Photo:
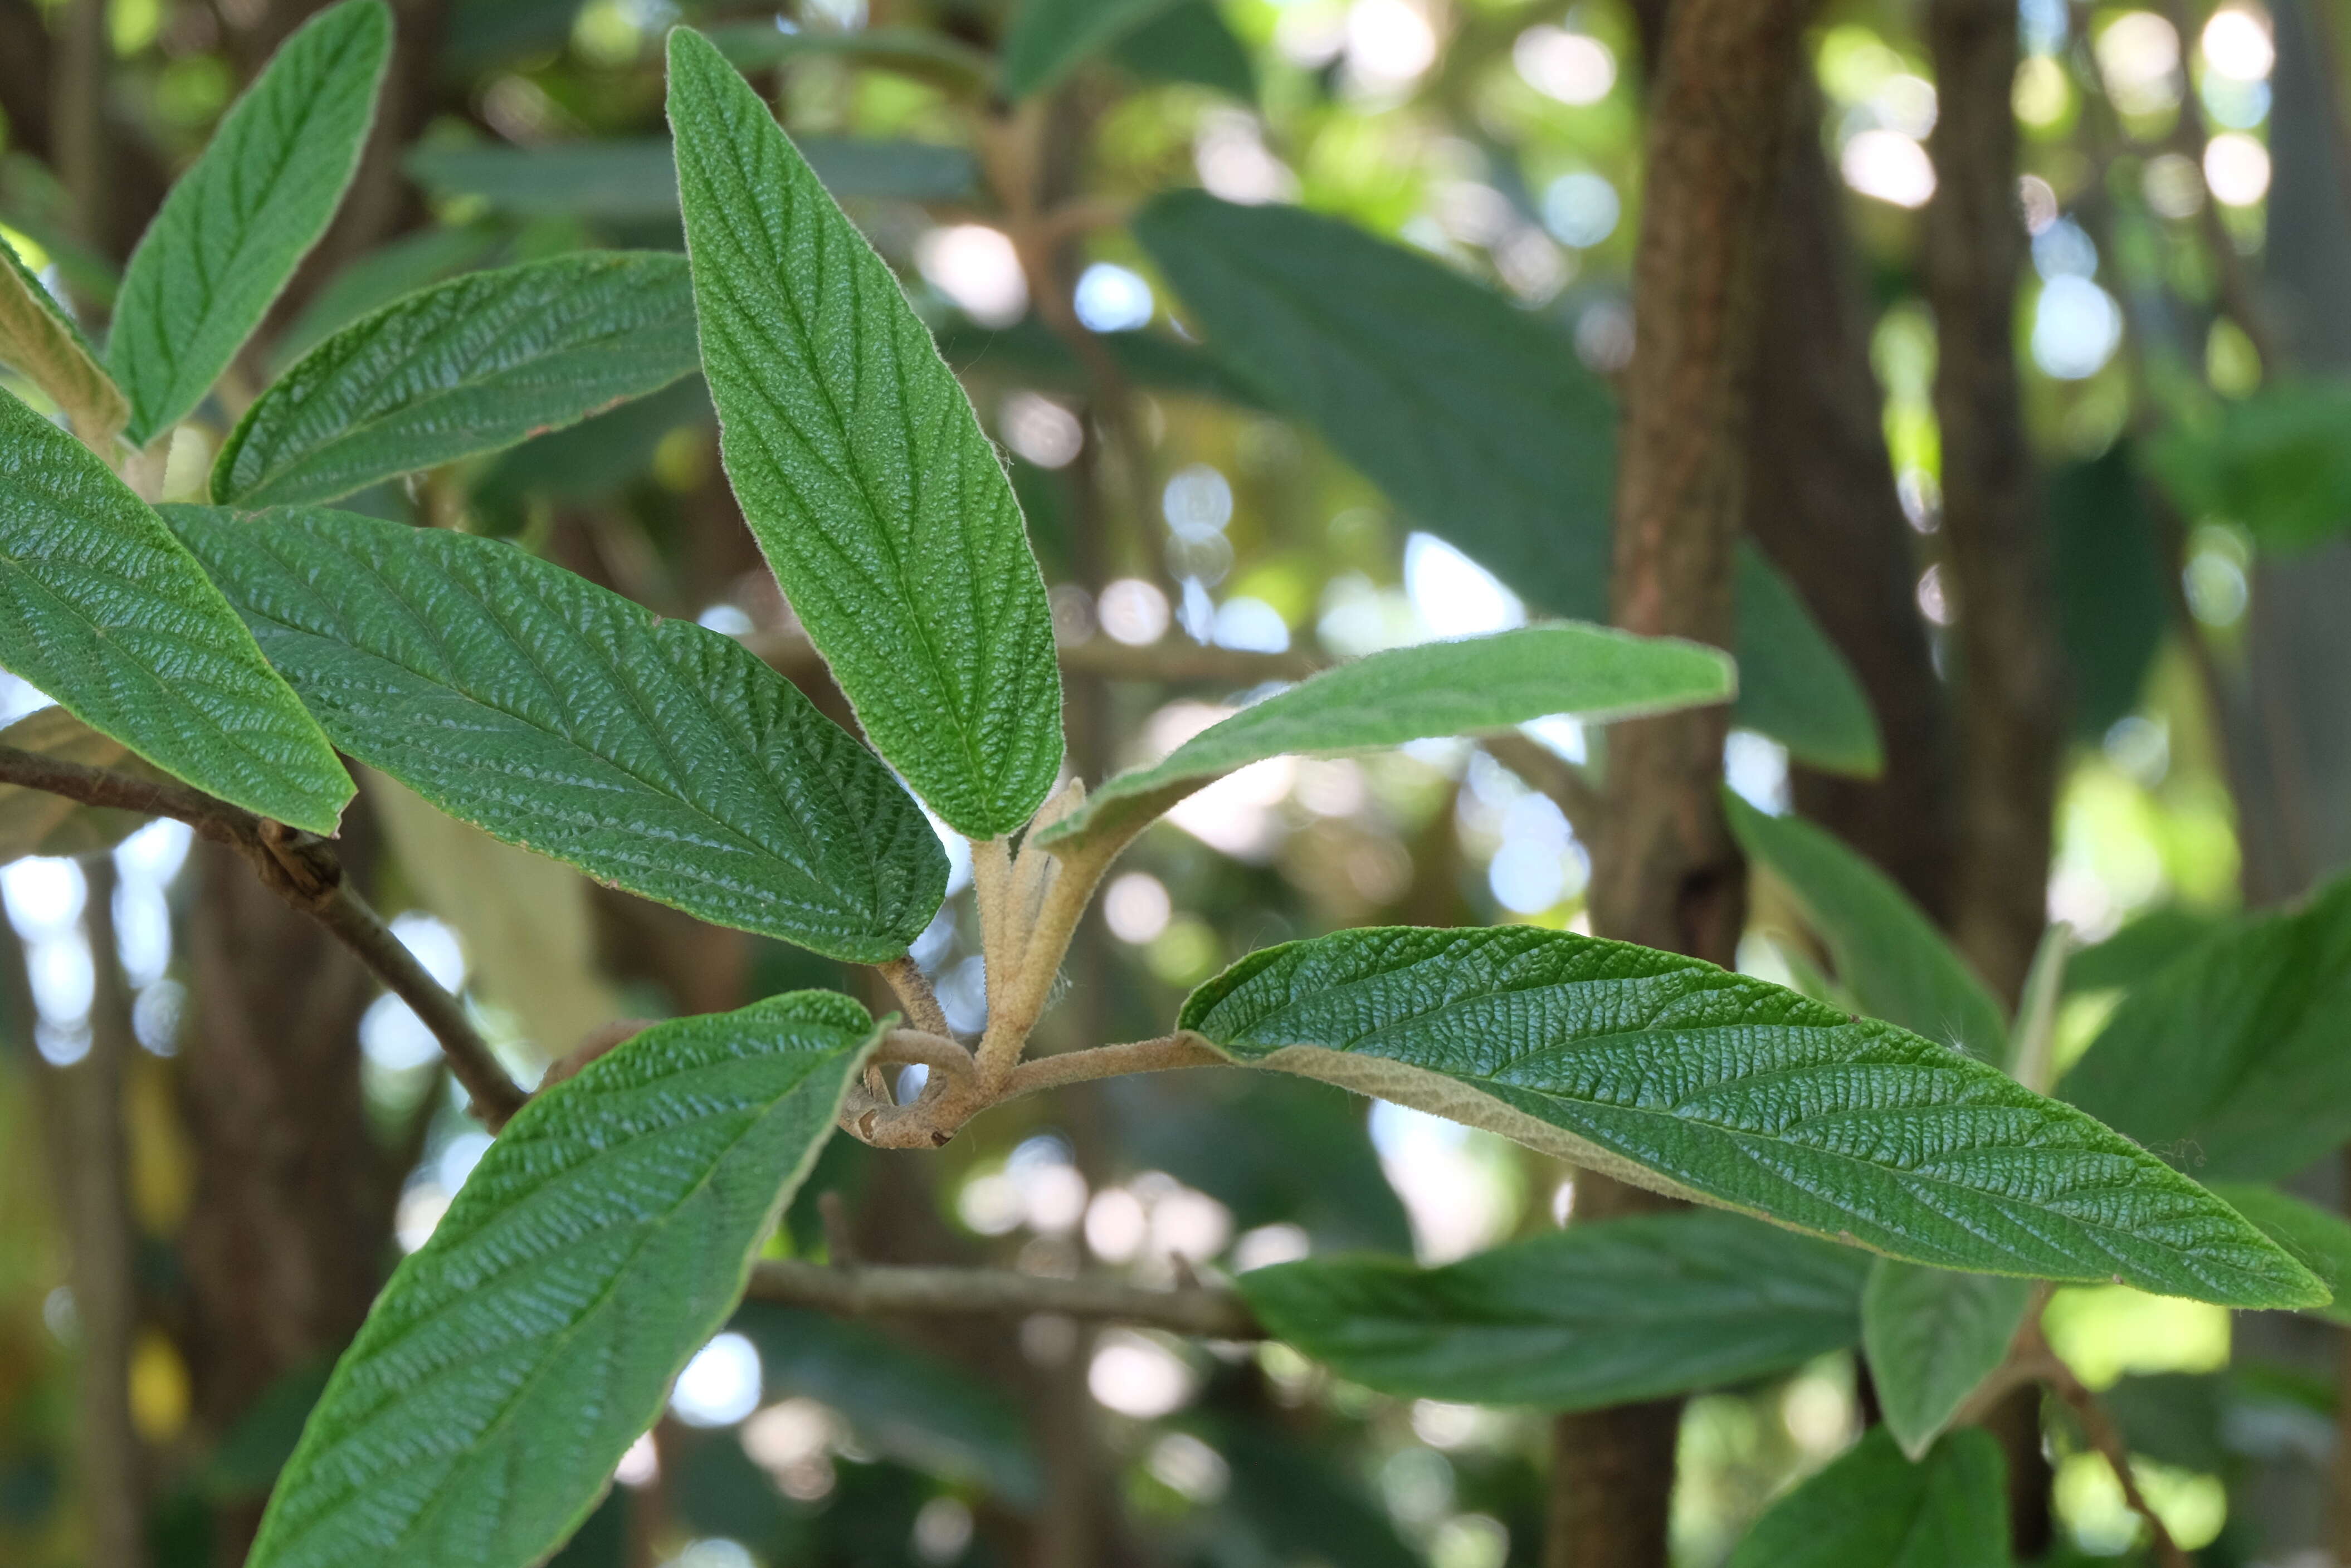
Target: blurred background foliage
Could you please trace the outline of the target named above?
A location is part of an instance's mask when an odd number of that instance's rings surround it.
[[[253,372],[280,366],[360,312],[436,278],[586,246],[682,245],[661,105],[660,36],[688,20],[724,42],[904,283],[1011,462],[1071,663],[1073,750],[1083,772],[1169,747],[1248,690],[1330,657],[1604,605],[1589,543],[1513,513],[1527,496],[1605,522],[1613,414],[1605,386],[1634,351],[1627,285],[1642,196],[1642,15],[1611,0],[1200,0],[1090,5],[988,0],[803,0],[792,10],[683,0],[401,0],[401,53],[358,195],[280,310]],[[2346,524],[2351,522],[2351,235],[2330,37],[2340,10],[2021,3],[2022,214],[2032,238],[2015,321],[2075,692],[2049,904],[2087,937],[2062,1031],[2077,1051],[2124,990],[2241,908],[2293,894],[2350,850]],[[50,822],[7,799],[0,1065],[0,1560],[34,1568],[85,1563],[77,1367],[109,1335],[126,1375],[143,1549],[158,1568],[234,1563],[310,1398],[391,1261],[420,1244],[483,1149],[419,1023],[174,823]],[[1050,1320],[856,1324],[755,1304],[690,1367],[664,1419],[560,1563],[725,1568],[1071,1562],[1499,1568],[1539,1562],[1547,1422],[1537,1413],[1392,1400],[1332,1379],[1282,1346],[1207,1346]],[[1305,1083],[1177,1075],[1071,1090],[987,1117],[935,1159],[833,1143],[774,1245],[778,1256],[972,1262],[1165,1281],[1351,1249],[1442,1261],[1562,1223],[1573,1197],[1562,1168],[1488,1135]],[[1048,1031],[1061,1046],[1156,1033],[1186,989],[1252,946],[1372,920],[1578,925],[1589,862],[1562,807],[1586,738],[1554,726],[1518,756],[1448,742],[1359,760],[1265,762],[1187,801],[1120,867]],[[435,974],[463,991],[525,1080],[606,1019],[722,1009],[789,987],[862,983],[799,951],[688,921],[490,841],[369,777],[347,855]],[[309,7],[294,0],[0,0],[0,235],[86,314],[103,314],[125,244],[245,79]],[[2121,1413],[2155,1503],[2206,1563],[2278,1562],[2315,1545],[2335,1412],[2325,1332],[2116,1290],[2059,1291],[2052,1343]],[[824,693],[724,486],[708,399],[694,380],[572,428],[361,499],[362,509],[509,538],[660,611],[743,636]],[[1273,344],[1204,335],[1134,210],[1188,185],[1248,206],[1291,204],[1457,274],[1573,406],[1531,438],[1522,470],[1413,476],[1523,403],[1508,351],[1362,371],[1371,408],[1301,408]],[[1818,137],[1846,238],[1916,594],[1930,645],[1953,621],[1939,539],[1935,328],[1919,274],[1937,100],[1912,5],[1833,0],[1810,33]],[[1851,1354],[1687,1406],[1672,1526],[1678,1563],[1718,1563],[1770,1498],[1845,1448],[1864,1420]],[[2053,1417],[2060,1557],[2123,1552],[2135,1534],[2110,1469]],[[1750,716],[1728,757],[1740,792],[1784,811],[1797,760],[1867,761],[1867,716],[1823,741]],[[916,954],[960,1027],[983,1009],[967,867]],[[1406,299],[1332,264],[1298,307],[1408,328]],[[1048,80],[1037,171],[1005,169],[1000,89]],[[174,444],[168,491],[193,494],[234,411],[235,384]],[[1783,978],[1814,958],[1766,889],[1744,957]],[[1041,268],[1007,233],[1041,197],[1061,225]],[[1794,707],[1859,695],[1824,648]],[[109,1301],[78,1300],[66,1258],[112,1257]],[[28,690],[0,677],[0,719],[39,724]],[[61,132],[92,93],[97,160]]]

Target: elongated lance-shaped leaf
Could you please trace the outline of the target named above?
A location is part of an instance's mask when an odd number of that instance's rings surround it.
[[[2314,1309],[2314,1315],[2351,1326],[2351,1301],[2344,1300],[2344,1291],[2351,1286],[2351,1220],[2277,1187],[2262,1184],[2226,1182],[2214,1184],[2212,1190],[2308,1268],[2338,1296],[2334,1302]]]
[[[332,833],[354,787],[318,725],[269,664],[229,603],[153,512],[80,443],[7,393],[0,392],[0,665],[47,693],[76,717],[190,784],[246,809],[315,832]]]
[[[1601,721],[1725,701],[1735,688],[1734,671],[1727,656],[1699,644],[1574,623],[1553,623],[1468,639],[1384,651],[1327,671],[1227,718],[1189,739],[1156,766],[1114,776],[1079,811],[1039,831],[1039,842],[1050,846],[1079,836],[1121,842],[1193,791],[1249,763],[1285,754],[1330,754],[1375,750],[1426,737],[1485,733],[1561,712]]]
[[[193,409],[240,349],[331,218],[356,169],[391,48],[392,17],[382,0],[345,0],[313,18],[290,37],[222,121],[204,153],[173,186],[128,264],[114,309],[109,352],[113,375],[130,398],[128,438],[144,446]]]
[[[254,519],[212,507],[171,507],[165,516],[217,580],[340,747],[455,816],[507,841],[571,863],[599,879],[720,924],[761,932],[851,961],[875,962],[902,954],[941,904],[947,869],[935,835],[920,810],[877,759],[734,640],[685,622],[668,621],[507,543],[319,509],[290,508]]]
[[[2003,1457],[1995,1439],[1979,1427],[1951,1433],[1918,1464],[1907,1459],[1886,1430],[1869,1430],[1854,1448],[1775,1502],[1731,1553],[1727,1568],[2009,1568],[2011,1558]]]
[[[654,254],[583,253],[464,277],[410,296],[335,334],[307,355],[250,407],[219,454],[210,481],[214,500],[248,507],[333,500],[381,480],[507,447],[668,384],[696,367],[692,287],[684,257]]]
[[[1020,0],[1003,45],[1002,84],[1006,96],[1018,101],[1054,86],[1079,64],[1168,9],[1174,0]]]
[[[1052,786],[1062,754],[1059,674],[1045,590],[1008,478],[962,391],[886,267],[841,212],[750,87],[705,38],[683,28],[671,33],[669,101],[706,378],[721,420],[723,460],[747,521],[789,598],[876,747],[947,823],[977,840],[1005,834],[1025,822]]]
[[[2229,1305],[2301,1306],[2325,1300],[2321,1283],[2227,1206],[2137,1146],[2069,1106],[2029,1092],[1994,1068],[1886,1023],[1852,1018],[1779,987],[1684,956],[1555,931],[1506,927],[1471,930],[1365,929],[1265,949],[1244,959],[1187,999],[1179,1024],[1236,1061],[1301,1073],[1482,1127],[1617,1178],[1935,1266],[2084,1282],[2115,1281]]]
[[[2145,1145],[2212,1179],[2281,1179],[2340,1145],[2351,1133],[2351,1052],[2343,1049],[2343,1019],[2351,1013],[2351,877],[2332,883],[2304,908],[2245,921],[2195,946],[2130,992],[2060,1086],[2064,1096]]]
[[[853,1002],[835,993],[798,991],[733,1012],[659,1024],[528,1102],[476,1166],[425,1246],[401,1263],[334,1373],[279,1480],[250,1559],[250,1568],[522,1568],[543,1562],[594,1505],[625,1449],[656,1417],[672,1379],[737,1306],[756,1249],[830,1134],[845,1090],[880,1031]]]
[[[1771,817],[1726,790],[1723,798],[1730,827],[1742,850],[1786,888],[1834,957],[1838,980],[1870,1014],[1996,1064],[2006,1061],[2008,1030],[2002,1009],[1927,916],[1890,878],[1824,830],[1793,816]]]
[[[65,797],[27,787],[0,785],[0,865],[27,855],[72,856],[111,847],[152,819],[134,811],[84,806]],[[130,751],[125,745],[89,727],[60,706],[42,708],[0,729],[0,745],[53,758],[153,779],[168,777]]]
[[[1270,1332],[1349,1380],[1396,1396],[1579,1410],[1677,1395],[1780,1373],[1855,1343],[1867,1255],[1717,1210],[1590,1223],[1489,1250],[1441,1269],[1420,1270],[1400,1260],[1370,1257],[1318,1259],[1248,1271],[1238,1285]]]
[[[1863,1343],[1886,1426],[1912,1459],[1922,1457],[1979,1385],[2001,1364],[2030,1304],[2034,1288],[2031,1281],[2012,1277],[1958,1272],[1879,1258],[1871,1270],[1861,1305]]]
[[[1133,230],[1182,300],[1186,326],[1269,402],[1307,423],[1392,499],[1415,527],[1443,536],[1547,614],[1596,621],[1607,618],[1614,516],[1615,407],[1605,383],[1583,369],[1572,344],[1527,311],[1425,255],[1383,240],[1351,223],[1279,204],[1242,206],[1188,190],[1158,196],[1137,215]],[[1739,624],[1733,649],[1743,674],[1735,720],[1780,739],[1798,760],[1834,771],[1876,772],[1883,746],[1854,673],[1752,542],[1741,540],[1737,578]]]
[[[87,339],[5,238],[0,240],[0,362],[14,366],[64,410],[82,440],[103,452],[128,421],[129,406],[121,392],[101,368]]]

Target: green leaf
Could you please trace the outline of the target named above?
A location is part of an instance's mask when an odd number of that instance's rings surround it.
[[[83,806],[65,797],[22,786],[0,785],[0,865],[28,855],[71,856],[111,847],[152,820],[139,812]],[[0,745],[66,761],[153,779],[169,777],[140,759],[123,744],[89,727],[63,708],[50,706],[25,716],[0,729]]]
[[[2351,449],[2343,439],[2351,423],[2351,381],[2337,377],[2301,377],[2270,382],[2247,398],[2222,400],[2209,420],[2176,422],[2153,443],[2149,454],[2154,470],[2190,520],[2220,519],[2245,527],[2263,549],[2288,550],[2307,548],[2339,535],[2351,518]]]
[[[241,611],[271,656],[342,749],[494,836],[566,862],[601,880],[716,923],[764,933],[844,959],[873,963],[902,954],[941,904],[946,862],[924,815],[876,759],[732,638],[653,613],[504,542],[317,509],[286,509],[256,520],[210,507],[171,507],[166,517]]]
[[[652,137],[595,141],[531,148],[502,146],[416,148],[403,165],[418,183],[440,196],[479,196],[502,212],[519,215],[562,216],[620,222],[674,221],[680,213],[674,153],[668,140]],[[963,148],[908,141],[810,137],[799,145],[817,176],[835,196],[946,202],[972,196],[977,187],[977,166]]]
[[[855,1004],[835,993],[799,991],[733,1012],[659,1024],[528,1102],[471,1173],[428,1243],[401,1264],[338,1367],[273,1495],[249,1568],[374,1568],[382,1563],[516,1568],[541,1562],[587,1514],[627,1448],[657,1416],[672,1379],[736,1308],[756,1249],[831,1131],[844,1092],[880,1031]]]
[[[1855,1343],[1867,1255],[1725,1213],[1704,1211],[1586,1223],[1487,1251],[1447,1267],[1425,1270],[1389,1258],[1319,1259],[1249,1270],[1237,1285],[1271,1333],[1346,1379],[1396,1396],[1576,1411],[1683,1394],[1780,1373]]]
[[[2343,1050],[2343,1019],[2351,1013],[2351,879],[2325,889],[2306,908],[2244,922],[2195,948],[2127,995],[2060,1087],[2064,1096],[2105,1123],[2204,1177],[2260,1181],[2287,1176],[2351,1138],[2351,1054]]]
[[[2344,1299],[2345,1289],[2351,1286],[2351,1220],[2276,1187],[2254,1183],[2215,1183],[2211,1190],[2312,1270],[2338,1297],[2335,1302],[2314,1309],[2314,1315],[2351,1327],[2351,1301]]]
[[[1867,1431],[1853,1448],[1776,1501],[1730,1554],[1726,1568],[2008,1568],[2011,1559],[2003,1460],[1997,1441],[1979,1427],[1949,1434],[1920,1464],[1908,1462],[1883,1427]]]
[[[1115,41],[1109,51],[1121,67],[1146,81],[1186,82],[1208,87],[1251,104],[1257,98],[1257,79],[1249,55],[1211,0],[1178,0]]]
[[[210,480],[214,499],[246,507],[333,500],[379,481],[507,446],[655,390],[694,370],[697,358],[691,282],[684,258],[671,255],[588,252],[463,277],[412,295],[340,331],[307,355],[248,409],[220,452]]]
[[[1004,835],[1023,824],[1052,787],[1062,755],[1059,674],[1045,589],[1001,462],[892,274],[825,193],[759,97],[705,38],[681,28],[670,35],[670,103],[706,378],[721,418],[723,460],[748,523],[793,606],[873,743],[946,821],[975,840]]]
[[[463,227],[426,229],[403,236],[361,256],[336,272],[268,347],[273,375],[280,374],[329,336],[363,317],[418,289],[484,266],[507,244],[497,225],[485,224]]]
[[[1603,721],[1723,701],[1734,688],[1730,662],[1717,650],[1673,639],[1643,638],[1601,627],[1556,622],[1474,638],[1388,650],[1323,672],[1199,732],[1156,766],[1115,775],[1077,811],[1040,831],[1038,842],[1047,846],[1079,836],[1120,843],[1180,800],[1222,775],[1267,758],[1290,754],[1343,754],[1387,748],[1419,738],[1489,733],[1559,712]]]
[[[97,355],[76,325],[5,239],[0,237],[0,364],[13,365],[62,409],[85,441],[104,451],[127,421],[130,412],[123,395],[97,362]]]
[[[1797,762],[1825,772],[1871,779],[1884,768],[1883,741],[1876,716],[1854,670],[1804,605],[1795,588],[1750,539],[1740,539],[1735,559],[1736,646],[1742,674],[1741,689],[1733,711],[1733,722],[1779,741]]]
[[[1426,256],[1378,239],[1352,224],[1281,205],[1238,206],[1191,190],[1158,196],[1134,219],[1134,233],[1186,305],[1186,323],[1267,401],[1306,423],[1393,499],[1413,525],[1443,536],[1546,613],[1589,621],[1606,620],[1614,527],[1615,408],[1607,386],[1583,368],[1570,341],[1542,320]],[[1799,760],[1827,770],[1874,772],[1881,746],[1859,683],[1792,591],[1750,543],[1742,542],[1738,570],[1740,695],[1734,720],[1778,738]]]
[[[1850,1018],[1782,988],[1687,957],[1567,933],[1515,926],[1467,930],[1363,929],[1254,953],[1192,994],[1179,1023],[1237,1062],[1301,1073],[1494,1131],[1588,1169],[1925,1264],[2071,1281],[2116,1281],[2231,1305],[2310,1305],[2324,1299],[2320,1283],[2226,1206],[2136,1145],[2069,1106],[2031,1093],[1991,1067],[1886,1023]]]
[[[866,1324],[757,1301],[745,1303],[730,1326],[750,1338],[759,1351],[767,1396],[799,1396],[818,1400],[845,1417],[860,1447],[953,1481],[987,1487],[1016,1509],[1033,1509],[1044,1491],[1042,1476],[1024,1415],[998,1386],[957,1364],[922,1351]]]
[[[110,364],[132,405],[127,438],[143,447],[193,410],[237,352],[330,220],[357,167],[391,48],[392,16],[381,0],[344,0],[297,30],[222,121],[206,150],[173,186],[128,264],[113,316]]]
[[[754,22],[711,26],[704,33],[736,68],[748,72],[812,58],[838,58],[851,65],[889,70],[962,95],[985,89],[994,76],[994,62],[985,51],[944,34],[918,27],[882,26],[846,32],[784,31],[771,23]]]
[[[2161,973],[2199,946],[2238,923],[2235,918],[2167,904],[2137,915],[2104,941],[2072,954],[2064,977],[2067,995],[2131,988]]]
[[[2029,1306],[2034,1288],[2030,1281],[2010,1277],[1950,1271],[1880,1258],[1871,1270],[1862,1301],[1862,1338],[1886,1426],[1911,1459],[1922,1457],[1983,1380],[2001,1365]]]
[[[1175,0],[1021,0],[1008,28],[1002,48],[1002,89],[1007,97],[1017,101],[1052,88],[1079,64],[1165,12]]]
[[[2133,444],[2126,438],[2097,458],[2060,465],[2048,479],[2044,507],[2053,556],[2052,584],[2072,685],[2074,734],[2094,743],[2138,706],[2155,657],[2173,622],[2173,595],[2154,519],[2150,517],[2134,469]]]
[[[332,833],[354,787],[320,731],[203,570],[147,506],[79,443],[12,396],[0,392],[0,665],[48,694],[75,716],[189,784],[253,811],[319,834]]]
[[[1787,889],[1834,959],[1838,980],[1867,1013],[1993,1063],[2005,1061],[2008,1030],[2001,1009],[1927,916],[1891,879],[1826,831],[1796,816],[1770,816],[1726,790],[1724,800],[1729,824],[1743,851]]]

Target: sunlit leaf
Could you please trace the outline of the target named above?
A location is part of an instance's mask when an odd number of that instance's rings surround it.
[[[1001,462],[887,267],[849,223],[776,123],[767,103],[704,38],[682,28],[670,36],[670,100],[706,379],[721,417],[722,457],[747,521],[790,601],[873,743],[946,821],[974,839],[1006,834],[1024,823],[1054,783],[1062,754],[1059,673],[1045,589]]]
[[[2351,879],[2329,886],[2304,909],[2247,921],[2197,946],[2129,993],[2060,1088],[2066,1099],[2201,1177],[2256,1181],[2282,1178],[2339,1146],[2351,1133],[2351,1054],[2343,1050],[2343,1019],[2351,1012]]]
[[[736,1308],[756,1249],[830,1134],[843,1094],[879,1032],[856,1005],[839,994],[799,991],[732,1012],[657,1025],[528,1103],[471,1173],[426,1245],[399,1266],[329,1384],[274,1494],[250,1559],[251,1568],[366,1568],[394,1562],[433,1568],[522,1568],[542,1561],[590,1511],[625,1450],[658,1414],[672,1379]]]
[[[1158,196],[1134,220],[1134,234],[1178,294],[1184,323],[1270,402],[1303,421],[1390,497],[1414,526],[1446,538],[1544,612],[1590,621],[1606,620],[1614,520],[1615,408],[1607,386],[1583,368],[1564,334],[1428,256],[1376,238],[1352,224],[1284,205],[1240,206],[1185,190]],[[1741,693],[1734,718],[1782,742],[1800,761],[1837,771],[1874,772],[1881,747],[1866,700],[1844,661],[1752,544],[1742,543],[1738,576]]]
[[[99,366],[96,353],[76,324],[29,270],[5,239],[0,237],[0,364],[14,366],[63,410],[83,438],[103,449],[127,423],[130,410],[121,392]]]
[[[1730,1554],[1727,1568],[2008,1568],[2011,1559],[2003,1459],[1997,1441],[1979,1427],[1951,1433],[1918,1464],[1907,1459],[1886,1430],[1872,1429],[1849,1451],[1776,1501]]]
[[[1642,638],[1600,627],[1557,622],[1480,637],[1388,650],[1329,670],[1203,730],[1155,766],[1114,776],[1078,811],[1041,831],[1038,841],[1048,846],[1083,835],[1104,841],[1122,841],[1196,789],[1253,762],[1285,754],[1343,754],[1394,747],[1419,738],[1492,732],[1552,714],[1569,713],[1599,722],[1723,701],[1735,685],[1729,661],[1715,650],[1677,640]]]
[[[240,610],[271,657],[342,749],[492,835],[569,862],[600,879],[720,924],[758,931],[853,961],[880,961],[902,953],[939,906],[947,868],[928,821],[877,759],[731,638],[652,612],[507,543],[319,509],[284,509],[254,519],[214,508],[171,507],[166,517]]]
[[[2109,1281],[2233,1305],[2309,1305],[2325,1299],[2320,1282],[2225,1205],[2146,1152],[2069,1106],[2029,1092],[1994,1068],[1883,1022],[1852,1019],[1784,988],[1687,957],[1557,931],[1500,927],[1466,930],[1365,929],[1268,948],[1246,958],[1189,998],[1179,1024],[1238,1062],[1302,1073],[1499,1133],[1583,1167],[1926,1264],[2064,1281]]]
[[[1396,1396],[1577,1411],[1681,1394],[1770,1375],[1855,1343],[1860,1333],[1859,1301],[1868,1255],[1721,1212],[1704,1211],[1589,1223],[1492,1249],[1440,1269],[1421,1270],[1395,1259],[1339,1257],[1261,1268],[1240,1275],[1238,1285],[1270,1332],[1349,1380]]]
[[[329,221],[357,167],[391,48],[392,17],[382,0],[344,0],[296,31],[223,120],[196,162],[178,180],[128,264],[113,314],[109,364],[132,405],[128,439],[143,446],[194,408],[237,352]]]
[[[1862,1300],[1863,1343],[1886,1426],[1912,1459],[1921,1458],[1959,1411],[1970,1394],[2001,1364],[2029,1306],[2034,1287],[2030,1281],[2002,1276],[1956,1272],[1880,1258],[1874,1265]]]
[[[698,363],[691,283],[684,258],[670,255],[588,252],[459,277],[409,296],[331,336],[294,366],[248,409],[219,453],[210,481],[214,500],[248,507],[334,500],[381,480],[512,445],[668,383],[690,372]]]
[[[1768,870],[1792,896],[1834,959],[1838,980],[1865,1012],[1996,1064],[2005,1061],[2008,1031],[2002,1010],[1930,920],[1890,878],[1825,830],[1794,816],[1772,817],[1726,791],[1725,807],[1734,834],[1749,858]]]
[[[77,717],[178,778],[246,809],[319,833],[331,833],[354,788],[317,724],[268,664],[229,603],[149,507],[78,442],[5,392],[0,392],[0,665],[47,693]]]

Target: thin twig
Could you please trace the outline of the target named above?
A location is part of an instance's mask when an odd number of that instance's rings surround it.
[[[90,805],[172,818],[239,852],[267,887],[327,928],[391,990],[409,1005],[439,1041],[454,1074],[472,1096],[475,1114],[494,1131],[503,1126],[526,1099],[472,1024],[460,1003],[431,976],[345,880],[340,862],[328,841],[245,810],[176,781],[143,779],[11,747],[0,747],[0,782],[39,789]]]
[[[2032,1372],[2074,1413],[2093,1449],[2105,1458],[2115,1474],[2127,1505],[2143,1518],[2150,1532],[2155,1558],[2160,1568],[2193,1568],[2192,1562],[2173,1538],[2164,1521],[2148,1502],[2133,1474],[2127,1443],[2105,1405],[2042,1340],[2032,1359]]]
[[[1183,1334],[1226,1340],[1259,1340],[1269,1336],[1245,1301],[1233,1291],[1203,1287],[1155,1291],[1106,1279],[1065,1280],[998,1270],[872,1266],[831,1267],[798,1261],[764,1261],[755,1266],[747,1295],[753,1300],[807,1307],[846,1317],[878,1314],[1019,1316],[1045,1312],[1084,1321],[1124,1322]]]
[[[1229,1060],[1194,1036],[1178,1034],[1034,1058],[1022,1062],[1008,1075],[998,1099],[1008,1099],[1073,1083],[1151,1071],[1231,1065]]]
[[[951,1037],[952,1031],[932,984],[910,956],[904,955],[876,966],[906,1011],[907,1018],[917,1029],[936,1036]]]

